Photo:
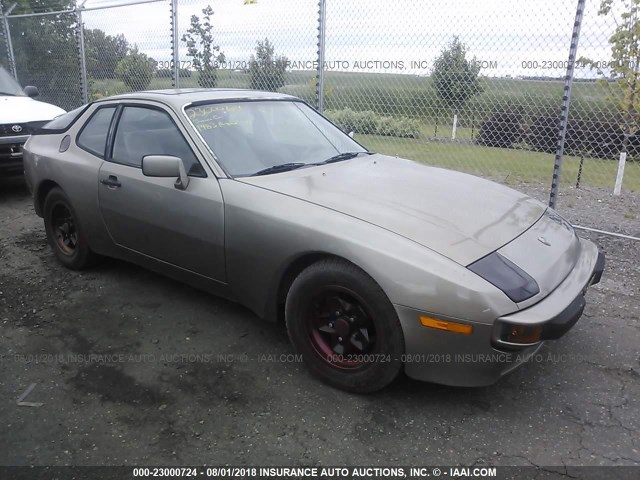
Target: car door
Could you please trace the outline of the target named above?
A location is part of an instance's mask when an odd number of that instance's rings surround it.
[[[115,128],[111,135],[106,157],[99,173],[99,205],[102,218],[114,242],[120,246],[221,282],[225,282],[224,253],[224,208],[221,190],[217,179],[205,171],[178,125],[167,110],[144,104],[127,104],[119,107]],[[154,178],[143,175],[141,167],[143,157],[152,154],[177,156],[183,160],[190,179],[187,190],[176,189],[173,178]]]

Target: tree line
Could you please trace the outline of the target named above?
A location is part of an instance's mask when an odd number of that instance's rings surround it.
[[[67,109],[76,107],[81,97],[80,72],[76,17],[73,13],[30,17],[11,20],[11,29],[19,80],[23,85],[34,84],[40,88],[43,99],[52,101]],[[84,30],[85,63],[89,80],[119,79],[131,90],[146,90],[154,77],[171,78],[171,70],[166,68],[158,69],[158,61],[139,50],[138,45],[130,43],[123,34],[110,35],[97,28]],[[466,58],[466,47],[456,36],[436,61],[433,76],[438,94],[456,108],[462,107],[469,98],[482,91],[477,77],[480,70],[473,61]],[[219,67],[226,59],[224,52],[214,39],[213,9],[208,5],[202,11],[202,16],[192,15],[188,29],[181,39],[185,45],[199,85],[205,88],[211,88],[217,85]],[[253,89],[275,91],[284,86],[288,60],[286,56],[276,54],[274,45],[266,38],[257,43],[246,70],[250,78],[249,86]],[[17,13],[45,12],[52,7],[45,0],[18,0]],[[73,9],[73,2],[68,2],[55,8]],[[191,70],[181,69],[180,76],[191,77]]]
[[[156,60],[139,51],[137,45],[130,45],[123,34],[112,36],[98,29],[85,30],[85,51],[88,76],[92,79],[118,78],[131,90],[144,90],[148,88],[153,77],[168,78],[172,76],[171,69],[164,68],[158,69]],[[199,85],[204,88],[212,88],[217,86],[217,69],[227,59],[219,46],[214,44],[213,26],[211,19],[214,10],[209,5],[202,10],[202,19],[196,15],[192,15],[190,27],[181,40],[187,45],[187,56],[192,59],[192,66],[198,74],[197,79]],[[266,37],[263,41],[258,41],[255,50],[248,63],[251,89],[275,91],[284,85],[288,58],[276,55],[274,46]],[[178,71],[181,77],[191,77],[191,70],[182,68]]]
[[[68,110],[79,106],[82,96],[80,63],[78,46],[76,17],[73,13],[17,18],[9,21],[18,79],[22,85],[37,85],[42,99],[56,104]],[[84,28],[85,64],[89,81],[112,79],[121,80],[129,90],[143,90],[148,88],[153,77],[170,78],[172,74],[171,69],[159,68],[157,60],[139,50],[138,45],[130,43],[123,34],[110,35],[98,28],[88,29]],[[219,47],[213,44],[213,31],[210,21],[213,10],[208,7],[203,10],[202,20],[197,16],[192,17],[190,28],[182,39],[185,44],[200,86],[210,88],[217,85],[217,67],[225,58]],[[276,56],[274,45],[268,40],[257,42],[255,54],[250,57],[248,72],[251,77],[251,88],[274,91],[284,85],[287,58]],[[54,9],[48,0],[17,0],[14,14],[33,13],[48,13]],[[64,2],[55,4],[55,10],[71,10],[75,7],[74,2]],[[181,68],[179,74],[184,78],[192,76],[192,70]]]

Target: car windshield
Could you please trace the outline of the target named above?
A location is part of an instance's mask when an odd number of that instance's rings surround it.
[[[207,143],[225,170],[233,176],[249,176],[275,173],[325,162],[345,160],[366,152],[364,148],[306,104],[298,101],[270,100],[272,101],[246,101],[223,103],[213,103],[188,107],[186,112],[192,124]]]
[[[21,96],[25,95],[20,85],[16,81],[5,69],[0,66],[0,95]]]

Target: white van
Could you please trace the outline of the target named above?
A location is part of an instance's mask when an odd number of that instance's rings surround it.
[[[34,100],[33,97],[38,96],[38,89],[33,86],[25,86],[24,91],[15,80],[5,69],[0,66],[0,177],[23,174],[22,155],[22,147],[32,132],[65,111],[54,105]]]

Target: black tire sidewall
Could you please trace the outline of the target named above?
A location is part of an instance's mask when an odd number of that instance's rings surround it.
[[[59,188],[53,188],[47,195],[44,202],[43,213],[44,223],[48,241],[57,259],[66,267],[71,269],[78,270],[85,268],[91,264],[93,256],[82,230],[78,217],[69,200],[65,193]],[[54,207],[62,204],[67,208],[72,216],[77,233],[78,241],[76,249],[72,255],[67,255],[62,252],[56,241],[55,236],[51,224],[51,217]]]
[[[380,286],[362,270],[346,261],[330,259],[313,264],[301,273],[294,281],[289,291],[286,302],[286,322],[289,336],[298,353],[302,355],[311,372],[328,383],[344,390],[360,393],[370,393],[385,387],[394,380],[402,368],[402,355],[404,351],[404,337],[395,309]],[[376,361],[355,370],[340,369],[327,363],[317,353],[309,337],[308,321],[305,317],[310,302],[320,287],[334,285],[344,287],[354,292],[366,303],[365,307],[371,315],[376,333],[376,349],[372,356]]]

